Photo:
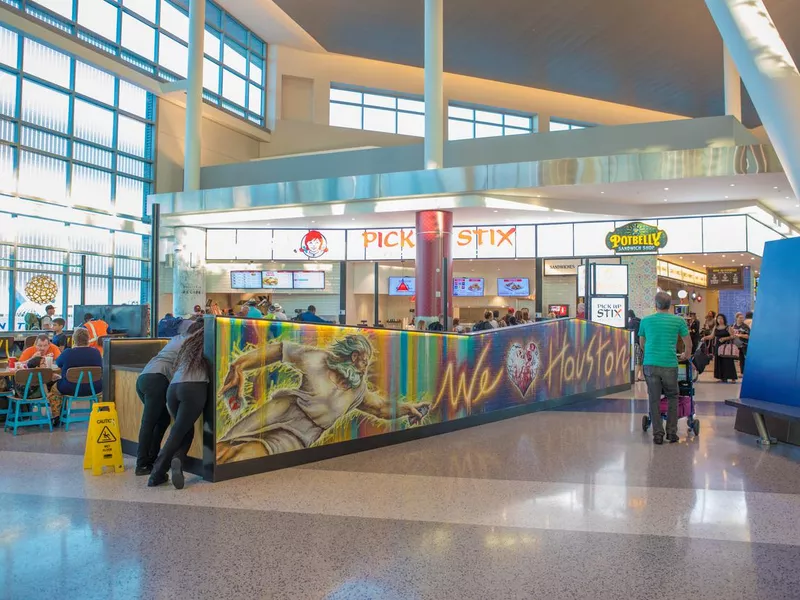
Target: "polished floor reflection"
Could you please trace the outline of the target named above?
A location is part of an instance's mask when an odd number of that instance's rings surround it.
[[[681,443],[656,447],[641,429],[645,390],[640,386],[631,392],[445,435],[258,476],[212,485],[190,477],[185,490],[151,489],[131,472],[94,478],[80,470],[84,431],[0,436],[0,598],[317,599],[650,598],[668,596],[700,598],[799,598],[800,581],[800,448],[784,445],[761,451],[752,437],[733,431],[734,414],[721,400],[738,395],[738,387],[703,381],[697,385],[701,436],[689,436],[681,423]]]

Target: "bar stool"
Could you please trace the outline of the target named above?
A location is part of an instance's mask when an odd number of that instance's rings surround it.
[[[74,395],[64,395],[61,414],[61,423],[65,425],[65,431],[68,431],[71,423],[82,422],[88,422],[93,405],[100,401],[95,388],[95,382],[101,381],[102,375],[102,367],[74,367],[67,370],[66,377],[67,381],[76,384]],[[91,393],[86,396],[78,396],[82,383],[88,383]],[[82,403],[88,402],[88,407],[84,406],[72,407],[75,402]]]
[[[47,425],[52,433],[52,419],[45,381],[49,382],[52,378],[52,369],[44,368],[23,369],[16,372],[14,376],[15,383],[19,385],[25,385],[21,396],[16,391],[9,397],[9,412],[4,427],[4,431],[10,427],[15,436],[19,427]],[[32,393],[31,387],[38,385],[40,397],[36,398],[31,397]]]

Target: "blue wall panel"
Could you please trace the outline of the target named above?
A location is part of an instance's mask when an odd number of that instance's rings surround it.
[[[753,310],[753,290],[752,271],[751,267],[745,267],[743,271],[743,289],[739,290],[732,290],[724,289],[719,291],[719,312],[725,315],[731,325],[735,322],[735,314],[738,312],[746,313]]]
[[[743,381],[741,397],[795,406],[800,405],[800,238],[767,242],[759,281],[758,302],[747,358],[746,376]]]

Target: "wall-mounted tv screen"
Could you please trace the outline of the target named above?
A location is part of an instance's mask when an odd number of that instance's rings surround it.
[[[549,304],[548,307],[548,312],[553,313],[559,318],[569,317],[569,305],[555,304]]]
[[[415,277],[389,277],[389,296],[414,296],[416,292],[415,289]]]
[[[480,297],[484,296],[484,278],[453,278],[453,297]]]
[[[292,271],[269,271],[262,271],[262,287],[266,289],[292,289],[294,286],[294,279]]]
[[[528,278],[498,278],[497,283],[498,296],[509,297],[525,297],[530,296],[530,284]]]
[[[262,289],[262,280],[261,271],[231,271],[231,289]]]
[[[294,289],[316,289],[320,290],[325,288],[325,273],[322,271],[295,271],[293,274],[293,285]]]

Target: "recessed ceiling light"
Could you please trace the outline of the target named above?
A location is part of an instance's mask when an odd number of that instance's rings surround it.
[[[664,190],[665,191],[669,191],[670,188],[669,187],[665,187]]]
[[[785,196],[785,199],[789,199],[790,197],[789,196]]]
[[[498,213],[498,210],[495,210],[492,212],[497,213]]]
[[[755,257],[751,257],[751,260],[755,260]]]
[[[726,255],[722,255],[722,258],[726,258]]]
[[[735,259],[732,259],[732,262],[735,262]]]
[[[683,257],[682,256],[678,258],[682,259],[680,260],[683,260]]]
[[[692,261],[692,264],[696,264],[695,261]]]
[[[666,198],[663,199],[664,202],[668,202],[668,199]]]
[[[723,197],[726,199],[728,199],[730,197],[726,195],[726,196]]]
[[[357,219],[353,218],[352,217],[351,221],[355,221]]]
[[[778,190],[779,188],[778,186],[774,186],[773,189]]]
[[[605,192],[600,192],[601,194],[605,194]]]
[[[730,187],[735,187],[735,184],[730,184]]]
[[[705,267],[705,265],[702,266]]]

